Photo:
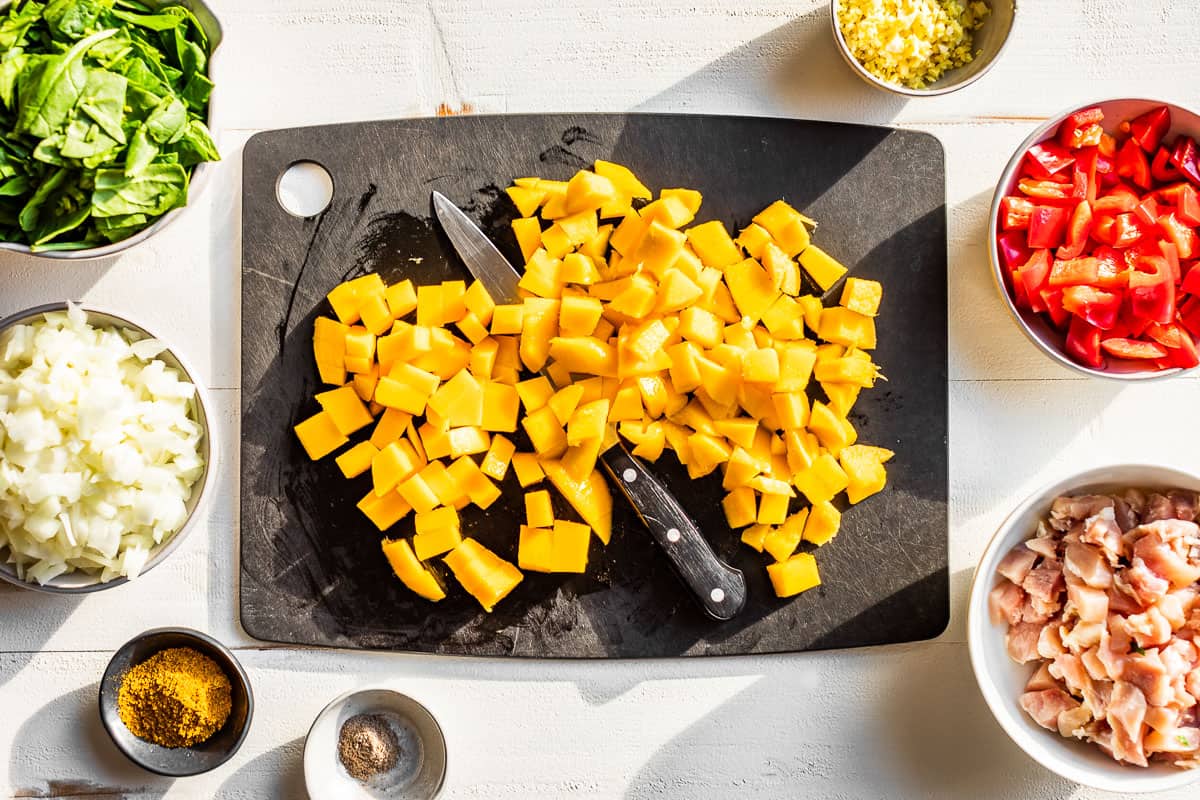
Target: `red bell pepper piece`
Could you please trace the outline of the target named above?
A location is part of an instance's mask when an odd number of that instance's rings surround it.
[[[1151,180],[1150,165],[1145,154],[1136,143],[1129,139],[1122,144],[1117,154],[1116,161],[1116,171],[1119,176],[1126,178],[1136,185],[1148,191],[1151,187]]]
[[[1174,213],[1167,213],[1158,218],[1158,226],[1167,241],[1173,243],[1177,249],[1178,258],[1189,259],[1195,255],[1200,244],[1195,230],[1178,219]]]
[[[1181,267],[1177,247],[1171,242],[1160,240],[1157,244],[1161,254],[1167,261],[1172,281],[1179,286],[1181,279]]]
[[[1075,149],[1085,146],[1095,146],[1099,145],[1104,132],[1100,124],[1103,120],[1103,111],[1098,107],[1093,107],[1072,113],[1061,123],[1058,134],[1058,141],[1066,148]]]
[[[1079,200],[1092,201],[1096,199],[1097,192],[1096,177],[1098,150],[1094,147],[1088,147],[1078,151],[1073,173],[1072,196]]]
[[[1166,325],[1171,323],[1176,315],[1175,288],[1166,259],[1160,256],[1140,256],[1137,260],[1137,268],[1129,276],[1129,294],[1131,313],[1136,317]]]
[[[1191,369],[1200,365],[1200,352],[1198,352],[1195,340],[1185,332],[1180,348],[1169,349],[1168,360],[1171,366],[1178,367],[1182,369]]]
[[[1056,182],[1051,180],[1036,180],[1026,177],[1018,180],[1018,189],[1027,196],[1037,198],[1039,203],[1064,204],[1074,204],[1071,195],[1073,189],[1073,184]]]
[[[1059,247],[1055,256],[1060,259],[1073,259],[1080,256],[1087,244],[1092,224],[1092,212],[1089,203],[1085,200],[1077,205],[1070,218],[1067,228],[1065,243]]]
[[[1179,309],[1179,324],[1194,336],[1200,336],[1200,298],[1194,297],[1190,297]]]
[[[1114,215],[1120,213],[1126,213],[1134,211],[1139,202],[1139,196],[1123,184],[1119,184],[1103,196],[1098,198],[1093,204],[1093,211],[1097,214]]]
[[[1084,257],[1080,258],[1060,259],[1054,261],[1049,278],[1049,286],[1095,285],[1099,277],[1099,259],[1092,257]]]
[[[1171,118],[1169,108],[1164,105],[1150,110],[1128,122],[1130,136],[1145,152],[1152,153],[1156,151],[1171,125]]]
[[[1159,208],[1158,202],[1152,194],[1148,194],[1139,204],[1134,211],[1135,214],[1142,223],[1149,226],[1154,226],[1157,222],[1158,218],[1162,213]]]
[[[1195,296],[1200,297],[1200,268],[1192,268],[1184,276],[1180,287],[1180,291]]]
[[[1165,325],[1152,322],[1146,326],[1144,333],[1147,337],[1167,348],[1172,349],[1181,347],[1186,334],[1178,325],[1170,324]]]
[[[1070,151],[1054,140],[1050,139],[1032,146],[1026,153],[1027,173],[1036,178],[1045,179],[1069,167],[1076,160]]]
[[[1138,224],[1133,214],[1125,213],[1114,216],[1098,216],[1094,218],[1091,236],[1098,242],[1112,246],[1122,248],[1130,246],[1143,237],[1143,230]]]
[[[1157,151],[1151,164],[1151,175],[1154,180],[1158,182],[1163,183],[1180,180],[1183,177],[1177,168],[1170,162],[1171,152],[1161,146]]]
[[[1090,324],[1083,318],[1079,316],[1074,316],[1071,321],[1066,340],[1065,347],[1067,354],[1080,363],[1093,368],[1102,368],[1106,362],[1100,347],[1102,333],[1100,329]]]
[[[1025,233],[1018,231],[1011,231],[1001,234],[997,239],[997,247],[1003,264],[1005,268],[1012,270],[1022,266],[1027,262],[1031,255],[1031,250],[1027,247]]]
[[[1098,329],[1110,330],[1117,322],[1122,308],[1122,293],[1102,290],[1090,285],[1074,285],[1063,288],[1062,302],[1065,309]]]
[[[1130,271],[1122,252],[1106,245],[1099,245],[1093,252],[1093,257],[1097,258],[1098,266],[1097,277],[1095,284],[1098,288],[1109,289],[1125,289],[1128,284],[1128,275]]]
[[[1072,314],[1063,307],[1063,289],[1043,289],[1041,293],[1043,303],[1055,327],[1060,329],[1066,327]]]
[[[1188,184],[1182,184],[1178,191],[1176,204],[1177,208],[1175,213],[1179,220],[1190,226],[1200,226],[1200,196],[1195,188]]]
[[[1196,141],[1191,136],[1180,136],[1176,142],[1170,160],[1183,176],[1195,184],[1200,184],[1200,166],[1197,162],[1198,155]]]
[[[1029,247],[1035,249],[1046,248],[1053,249],[1062,244],[1069,222],[1070,212],[1066,208],[1055,206],[1040,206],[1035,206],[1031,215],[1028,229],[1027,242]]]
[[[1168,357],[1168,352],[1166,348],[1154,342],[1124,338],[1108,338],[1101,341],[1102,348],[1108,353],[1116,358],[1129,359],[1154,359]]]
[[[1012,291],[1014,304],[1019,308],[1031,310],[1030,302],[1021,275],[1021,270],[1018,268],[1009,272],[1009,285]]]
[[[1024,266],[1017,271],[1026,295],[1029,308],[1035,312],[1042,312],[1047,310],[1042,290],[1048,287],[1048,279],[1051,268],[1051,259],[1048,250],[1042,249],[1034,252]]]
[[[1035,207],[1033,202],[1027,198],[1016,195],[1010,195],[1002,198],[1000,211],[1001,217],[1001,226],[1003,230],[1023,230],[1028,228],[1030,217]]]

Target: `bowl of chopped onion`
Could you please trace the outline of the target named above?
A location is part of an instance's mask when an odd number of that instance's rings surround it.
[[[0,320],[0,578],[20,586],[54,593],[83,593],[120,586],[162,562],[179,546],[194,523],[215,472],[213,430],[203,391],[181,359],[143,327],[118,315],[65,303],[40,306]]]
[[[983,76],[999,58],[1009,40],[1016,16],[1017,0],[831,0],[830,8],[833,33],[840,54],[853,71],[867,83],[893,93],[910,97],[943,95],[968,86]]]

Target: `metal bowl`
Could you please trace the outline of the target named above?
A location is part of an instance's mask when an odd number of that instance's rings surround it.
[[[997,583],[996,566],[1011,549],[1035,534],[1038,523],[1048,512],[1054,499],[1063,494],[1085,494],[1130,488],[1175,488],[1200,491],[1200,477],[1182,470],[1152,465],[1125,464],[1094,468],[1047,485],[1030,496],[1003,521],[983,554],[973,579],[968,602],[967,632],[969,657],[981,693],[1000,726],[1025,753],[1047,769],[1072,782],[1114,793],[1116,797],[1180,788],[1200,779],[1200,770],[1186,770],[1155,762],[1148,769],[1118,763],[1092,744],[1065,738],[1040,726],[1020,707],[1019,698],[1038,663],[1018,664],[1008,657],[1006,646],[1006,626],[993,623],[989,614],[989,594]]]
[[[142,575],[165,560],[181,543],[194,526],[201,508],[214,481],[217,449],[214,445],[214,426],[208,411],[210,407],[204,388],[196,381],[194,372],[172,350],[167,349],[156,357],[167,365],[179,371],[184,379],[196,386],[196,394],[192,402],[192,414],[201,429],[200,453],[205,462],[203,471],[192,488],[192,493],[185,505],[188,514],[182,527],[172,536],[153,549],[142,571]],[[100,582],[98,577],[77,571],[63,574],[44,584],[26,581],[18,577],[14,566],[6,562],[9,554],[7,547],[0,547],[0,579],[28,589],[50,593],[77,594],[109,589],[129,582],[128,578],[122,576],[106,582]],[[145,338],[158,338],[141,326],[117,315],[84,307],[90,324],[95,327],[119,327],[133,331]],[[45,313],[66,311],[67,303],[55,303],[36,307],[16,314],[0,321],[0,333],[16,325],[35,321]]]
[[[305,782],[309,797],[327,800],[433,800],[440,792],[445,779],[447,764],[446,742],[441,728],[434,716],[422,705],[408,696],[389,689],[379,688],[348,692],[333,700],[316,718],[306,738],[303,757]],[[399,760],[391,770],[363,783],[352,777],[341,764],[338,749],[341,727],[348,719],[361,714],[378,715],[384,718],[400,744]]]
[[[882,80],[869,72],[852,53],[841,30],[838,20],[840,0],[830,0],[830,18],[834,37],[839,51],[845,61],[860,78],[878,88],[900,95],[911,97],[939,96],[965,87],[975,82],[990,70],[1007,45],[1016,18],[1017,0],[985,0],[991,9],[980,28],[973,32],[973,44],[976,54],[970,63],[946,72],[939,79],[923,89],[914,89]]]
[[[1021,143],[1008,163],[997,184],[990,211],[988,230],[988,249],[994,281],[1000,294],[1021,330],[1041,351],[1058,364],[1088,376],[1124,381],[1143,381],[1159,379],[1186,372],[1178,368],[1148,372],[1136,363],[1109,358],[1105,369],[1096,369],[1077,363],[1065,353],[1065,334],[1056,330],[1044,316],[1017,307],[1008,286],[1008,280],[997,243],[1001,200],[1004,196],[1015,192],[1022,161],[1030,146],[1054,137],[1061,122],[1072,113],[1086,108],[1099,107],[1103,110],[1105,127],[1111,131],[1120,123],[1156,107],[1165,105],[1171,110],[1172,126],[1166,137],[1184,134],[1200,138],[1200,115],[1189,109],[1161,100],[1121,98],[1088,103],[1073,107],[1052,117],[1036,129]]]
[[[188,202],[183,206],[169,211],[148,227],[125,239],[97,247],[79,250],[47,251],[33,251],[29,245],[10,242],[0,242],[0,251],[18,252],[37,258],[60,260],[93,260],[117,254],[147,240],[162,230],[179,216],[193,201],[207,183],[213,164],[208,162],[202,162],[194,167],[188,183]],[[223,29],[214,13],[203,0],[142,0],[149,6],[157,8],[173,5],[182,5],[192,12],[209,40],[210,49],[208,73],[211,77],[213,64],[223,37]],[[215,143],[218,137],[212,127],[214,105],[213,101],[218,91],[214,88],[209,104],[206,122]],[[0,11],[6,10],[11,4],[11,0],[0,0]]]
[[[153,773],[170,777],[182,777],[205,773],[225,763],[239,750],[247,735],[253,714],[254,702],[248,675],[232,652],[220,642],[198,631],[186,628],[159,628],[144,632],[122,646],[109,662],[99,687],[99,710],[102,723],[115,745],[131,762]],[[230,680],[232,706],[228,720],[209,740],[189,747],[167,748],[139,738],[129,731],[121,719],[118,704],[119,689],[127,671],[164,650],[181,647],[190,647],[215,661]]]

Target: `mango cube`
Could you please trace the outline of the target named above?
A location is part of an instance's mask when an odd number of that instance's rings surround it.
[[[511,592],[522,581],[523,575],[516,566],[500,557],[473,539],[467,538],[443,558],[456,578],[468,592],[478,600],[485,611],[490,613],[496,604]]]
[[[834,457],[828,453],[823,453],[816,459],[811,467],[794,475],[792,481],[793,485],[814,505],[830,501],[848,486],[848,478]]]
[[[822,291],[826,291],[834,285],[847,271],[843,265],[816,245],[811,245],[800,254],[799,259],[801,265]]]
[[[348,442],[348,438],[339,430],[332,416],[324,410],[294,426],[294,432],[311,460],[315,461],[327,455]]]
[[[813,588],[821,583],[815,558],[810,553],[797,553],[786,561],[768,565],[767,572],[777,596],[783,598],[790,597]]]
[[[554,517],[550,494],[545,489],[524,494],[527,525],[534,528],[550,528],[554,522]]]
[[[586,570],[590,540],[590,530],[589,526],[574,522],[554,519],[552,533],[552,550],[551,561],[554,572],[573,573],[583,574]]]
[[[553,548],[553,531],[549,528],[536,528],[521,524],[519,531],[518,556],[518,566],[523,570],[547,573],[554,571]]]
[[[347,435],[365,427],[374,420],[352,385],[342,387],[317,394],[315,399],[329,416],[340,433]]]
[[[526,415],[522,421],[522,425],[538,455],[544,458],[556,458],[564,452],[568,444],[565,430],[551,409],[547,405]]]
[[[400,439],[404,435],[406,428],[412,419],[412,414],[392,408],[386,408],[375,427],[369,440],[372,445],[381,450],[389,444]]]
[[[414,311],[417,306],[417,296],[412,280],[407,279],[398,283],[388,286],[385,290],[385,299],[390,312],[393,319],[398,320]]]
[[[876,316],[882,299],[882,285],[877,281],[853,277],[848,277],[844,285],[840,301],[840,305],[862,315],[872,317]]]
[[[725,279],[734,302],[740,315],[754,321],[759,320],[775,301],[779,294],[768,272],[754,259],[746,259],[727,268],[725,272]]]
[[[372,490],[356,506],[380,531],[385,531],[394,525],[412,510],[410,505],[396,492],[391,492],[381,497],[377,496]]]
[[[444,598],[445,593],[432,572],[423,565],[406,540],[386,540],[382,541],[382,549],[394,573],[406,587],[423,598],[436,602]]]
[[[412,444],[405,439],[392,442],[377,452],[371,463],[372,480],[375,494],[381,497],[395,489],[398,484],[413,475],[421,466]]]
[[[801,541],[808,514],[808,509],[804,509],[799,512],[788,517],[777,528],[772,528],[765,538],[763,544],[763,549],[767,552],[778,562],[786,561],[793,553]]]
[[[729,526],[734,529],[747,526],[756,522],[757,514],[754,490],[747,487],[737,487],[728,493],[722,501],[723,508]]]
[[[346,380],[345,358],[346,354],[346,338],[349,331],[348,325],[319,315],[314,322],[313,348],[319,375],[322,382],[327,384],[342,385]]]
[[[524,488],[538,483],[544,479],[545,475],[536,455],[532,453],[517,452],[512,455],[511,463],[520,485]]]
[[[818,546],[824,545],[837,535],[840,525],[840,512],[829,502],[822,502],[813,504],[804,531],[804,540]]]
[[[545,474],[559,492],[592,529],[604,544],[608,544],[611,537],[612,498],[607,482],[599,472],[594,470],[587,477],[579,478],[573,476],[559,461],[547,460],[540,462]]]
[[[373,461],[379,450],[367,440],[358,444],[340,455],[334,460],[346,479],[351,479],[363,474],[371,468]]]
[[[479,427],[491,432],[514,432],[517,428],[517,422],[519,414],[519,396],[516,388],[503,383],[485,382],[483,386],[483,403],[482,416]]]

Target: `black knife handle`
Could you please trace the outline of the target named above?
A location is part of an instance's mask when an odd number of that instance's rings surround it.
[[[604,453],[601,460],[613,481],[622,491],[705,611],[716,620],[730,620],[744,608],[747,595],[746,583],[742,572],[722,562],[696,525],[664,485],[647,470],[642,463],[627,450],[624,442],[620,441]]]

